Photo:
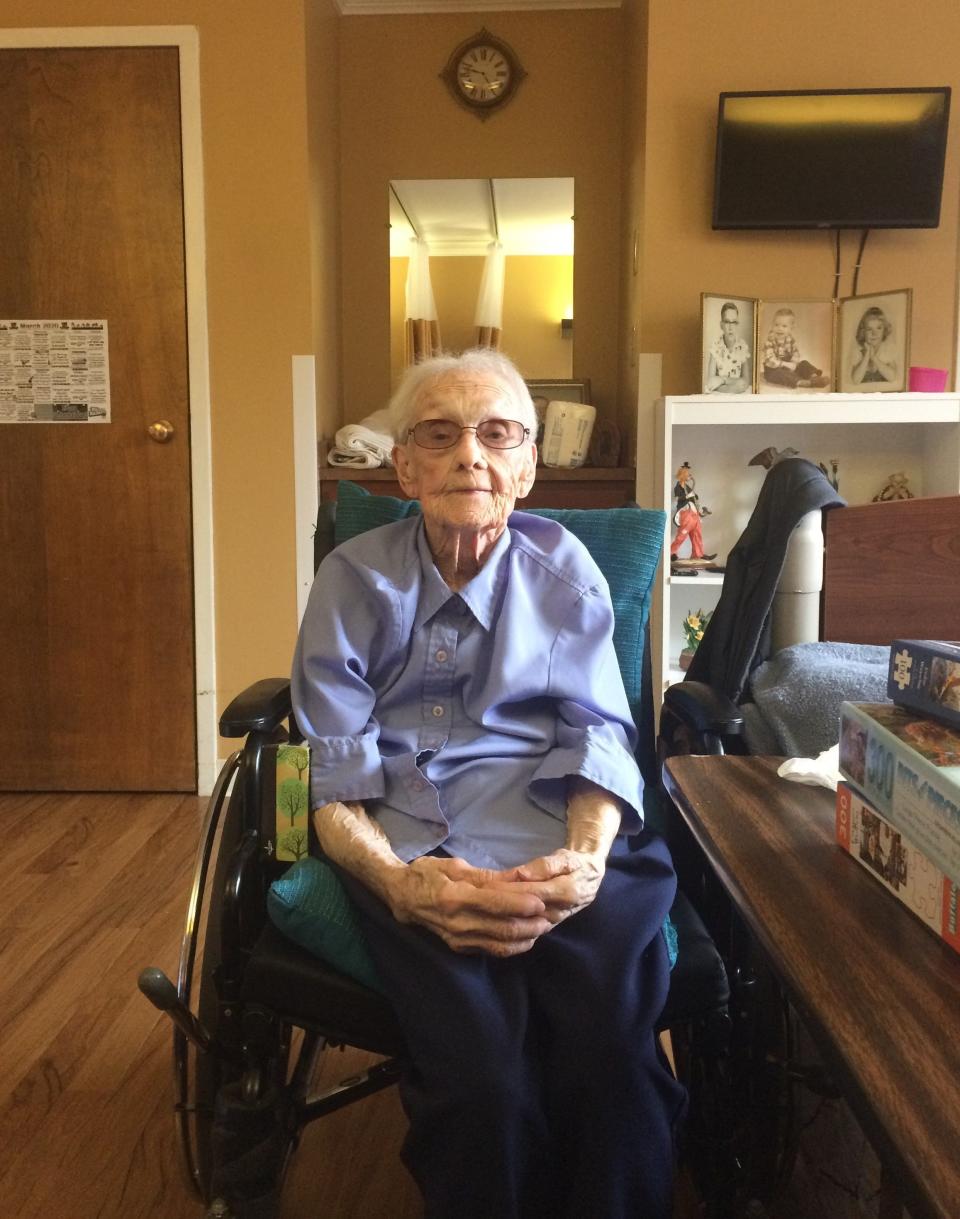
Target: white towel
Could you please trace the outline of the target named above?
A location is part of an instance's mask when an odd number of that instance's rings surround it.
[[[386,409],[381,409],[357,423],[345,425],[336,432],[333,445],[328,454],[328,461],[333,465],[369,468],[392,465],[390,457],[394,442],[388,426],[388,415]]]

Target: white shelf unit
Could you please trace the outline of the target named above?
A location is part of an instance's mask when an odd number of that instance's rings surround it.
[[[692,467],[701,504],[712,511],[701,520],[705,550],[723,561],[747,524],[766,473],[764,466],[748,466],[749,459],[769,446],[797,449],[798,455],[830,467],[831,458],[838,461],[839,492],[850,505],[870,502],[893,473],[904,472],[915,496],[937,496],[960,493],[960,394],[891,394],[796,394],[667,396],[656,401],[656,440],[655,501],[668,512],[664,554],[673,538],[674,487],[676,471],[685,460]],[[668,562],[663,562],[657,577],[652,624],[654,688],[658,692],[684,676],[679,668],[683,619],[689,611],[713,609],[724,583],[721,575],[670,576]]]

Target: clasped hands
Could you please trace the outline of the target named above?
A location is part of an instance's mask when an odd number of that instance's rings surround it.
[[[869,366],[877,367],[878,362],[879,350],[881,341],[879,337],[869,336],[860,344],[861,361],[866,360]]]
[[[422,856],[394,874],[389,903],[398,921],[422,925],[440,937],[453,951],[507,957],[527,952],[541,935],[594,901],[605,871],[605,852],[580,851],[563,848],[519,866],[498,871],[476,867],[457,857]]]

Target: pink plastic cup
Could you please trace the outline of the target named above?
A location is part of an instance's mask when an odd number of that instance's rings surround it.
[[[948,373],[945,369],[911,366],[909,370],[909,390],[915,392],[944,392],[946,389]]]

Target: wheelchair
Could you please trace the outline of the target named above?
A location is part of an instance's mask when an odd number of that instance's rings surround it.
[[[243,742],[224,764],[208,806],[196,860],[176,984],[152,967],[141,973],[140,988],[174,1023],[175,1116],[188,1184],[218,1219],[272,1219],[278,1214],[286,1166],[305,1125],[395,1083],[404,1069],[404,1040],[387,999],[286,938],[267,917],[267,890],[291,864],[280,860],[275,784],[277,751],[302,741],[291,709],[289,681],[268,678],[253,685],[228,706],[220,720],[221,734]],[[732,1027],[727,969],[692,899],[682,887],[670,913],[678,950],[667,1002],[657,1030],[669,1030],[679,1073],[691,1095],[684,1154],[711,1216],[733,1215],[743,1189],[737,1143],[727,1119],[731,1087],[739,1078],[728,1066]],[[344,1045],[382,1056],[372,1068],[319,1093],[310,1090],[323,1049]],[[657,761],[651,729],[637,758],[650,788],[657,789]],[[642,698],[653,724],[648,643],[644,650]],[[736,731],[737,710],[732,708],[723,731]],[[702,879],[690,865],[691,884],[703,895]]]

